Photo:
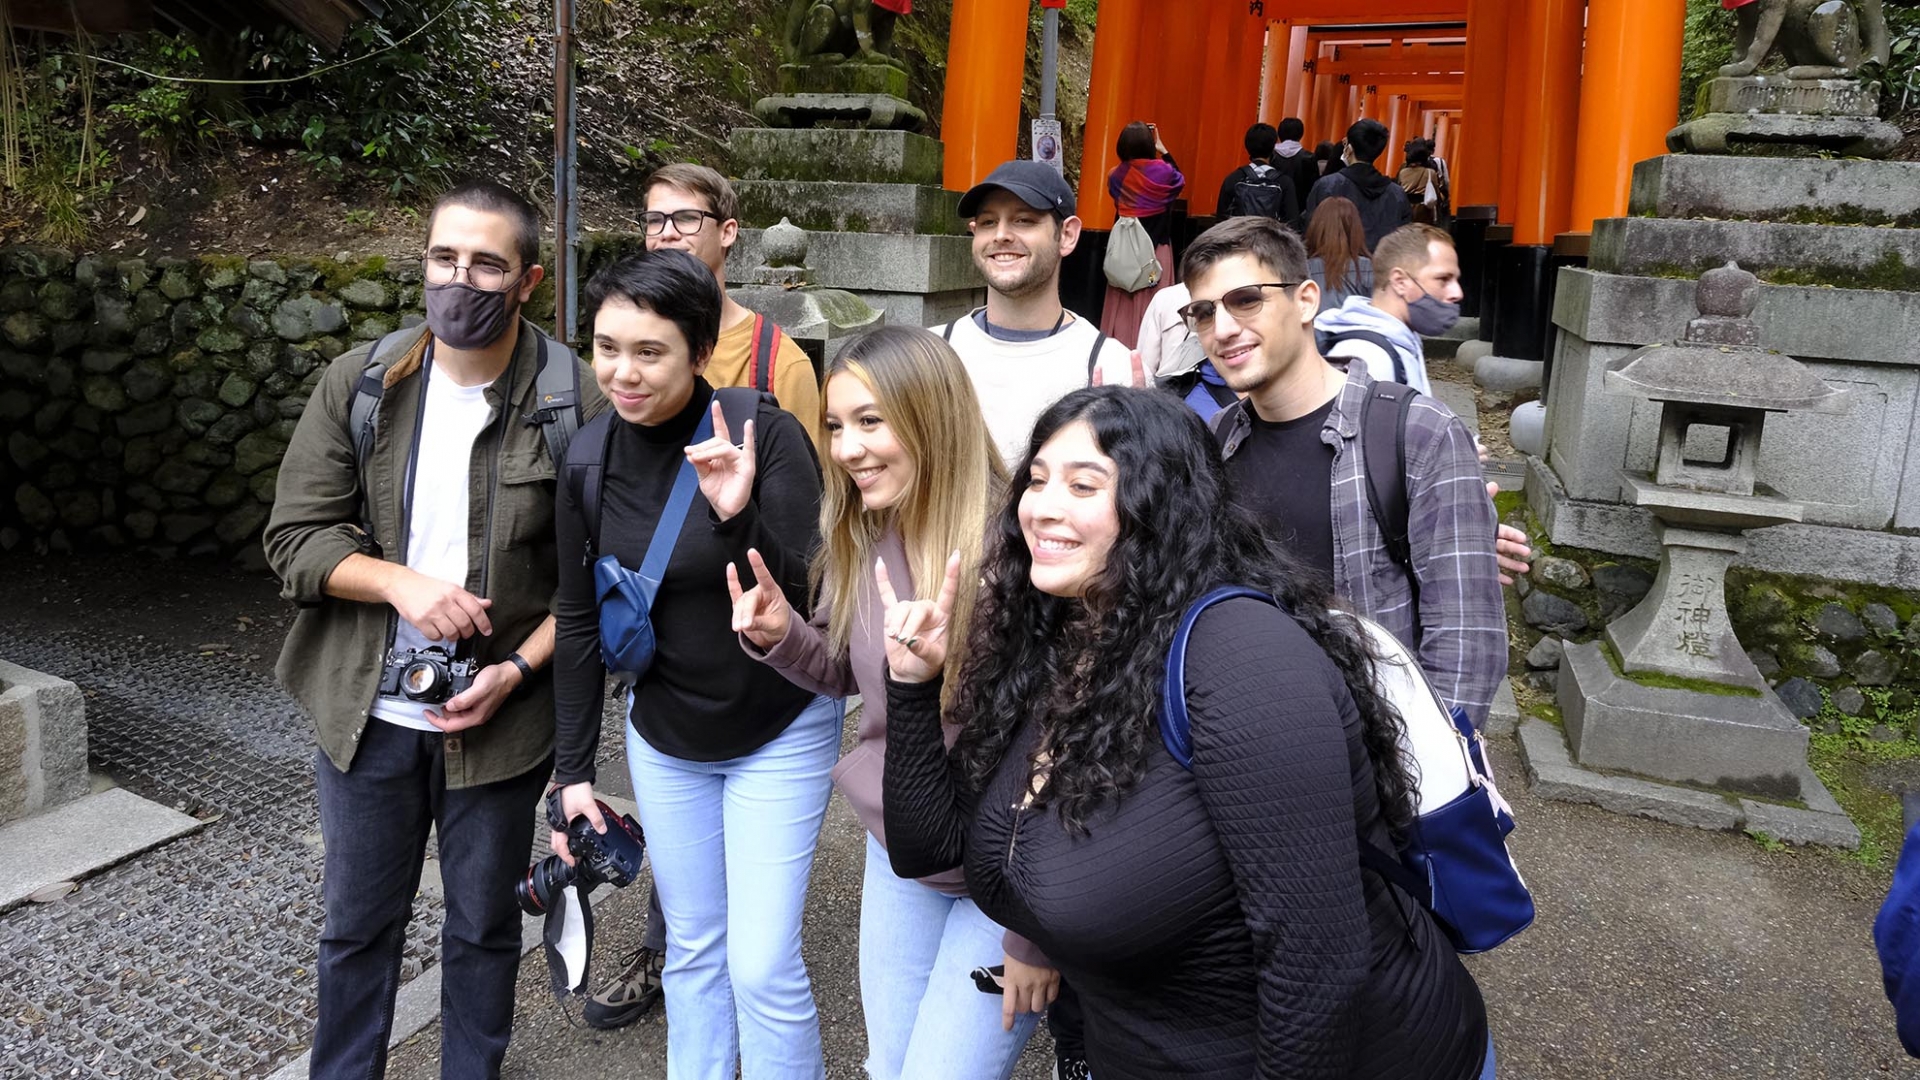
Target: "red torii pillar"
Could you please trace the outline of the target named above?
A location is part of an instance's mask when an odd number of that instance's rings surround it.
[[[942,117],[942,136],[945,144],[943,182],[948,189],[965,190],[985,177],[995,166],[1016,156],[1027,37],[1029,0],[969,0],[955,5],[951,24],[947,75]]]
[[[1531,0],[1526,25],[1530,35],[1519,45],[1526,53],[1526,80],[1519,85],[1522,106],[1518,134],[1514,244],[1521,245],[1550,245],[1557,234],[1566,230],[1570,220],[1575,152],[1579,134],[1581,66],[1585,0]]]
[[[1105,164],[1122,128],[1135,117],[1131,91],[1135,88],[1139,65],[1138,58],[1147,0],[1102,0],[1095,36],[1086,127],[1077,202],[1079,214],[1089,228],[1106,229],[1114,225],[1115,208],[1107,192],[1106,176],[1110,166]]]
[[[1584,77],[1579,115],[1578,147],[1575,159],[1570,229],[1589,233],[1595,220],[1627,214],[1633,163],[1666,153],[1665,135],[1677,116],[1686,7],[1685,0],[1588,0]]]
[[[1503,153],[1503,132],[1506,127],[1506,87],[1511,74],[1507,54],[1511,0],[1469,0],[1466,54],[1466,94],[1458,149],[1452,160],[1455,207],[1492,206],[1500,200]]]

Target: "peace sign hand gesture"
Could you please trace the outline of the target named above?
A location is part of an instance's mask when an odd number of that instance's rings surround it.
[[[900,683],[925,683],[937,677],[944,669],[948,651],[947,635],[957,594],[961,562],[960,552],[955,550],[949,558],[940,592],[934,601],[918,600],[900,601],[896,596],[883,560],[876,560],[874,572],[878,593],[884,607],[883,627],[885,648],[891,678]]]
[[[751,420],[745,422],[742,445],[734,445],[717,397],[711,405],[714,437],[685,449],[686,457],[695,466],[700,489],[720,521],[727,521],[743,510],[751,497],[756,471],[755,444],[755,423]]]
[[[778,584],[771,575],[757,550],[749,548],[748,557],[755,579],[754,587],[743,592],[735,565],[729,561],[726,571],[728,585],[733,604],[732,630],[745,635],[754,645],[764,650],[773,648],[786,637],[791,615],[791,608]]]

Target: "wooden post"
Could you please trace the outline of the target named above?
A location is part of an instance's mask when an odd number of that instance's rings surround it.
[[[1107,191],[1106,178],[1115,141],[1125,124],[1134,119],[1130,90],[1135,82],[1142,22],[1147,0],[1102,0],[1096,30],[1077,204],[1079,215],[1090,228],[1105,229],[1113,225],[1116,212]]]
[[[1503,143],[1501,133],[1506,127],[1506,87],[1511,75],[1507,53],[1509,30],[1509,0],[1470,0],[1468,12],[1465,106],[1463,111],[1459,152],[1450,161],[1454,169],[1454,206],[1489,205],[1499,202]]]
[[[1026,0],[973,0],[955,5],[952,19],[941,133],[945,147],[943,180],[948,189],[963,191],[979,181],[996,166],[1016,156],[1030,1]]]
[[[1527,52],[1527,80],[1519,86],[1522,108],[1519,137],[1514,240],[1515,245],[1550,245],[1557,234],[1566,231],[1570,220],[1576,145],[1579,131],[1581,65],[1585,8],[1584,0],[1532,0],[1527,25],[1531,36],[1520,45]]]
[[[1682,43],[1686,6],[1684,0],[1589,0],[1584,68],[1570,226],[1573,231],[1590,231],[1595,220],[1627,214],[1633,164],[1666,153],[1665,134],[1677,122]]]

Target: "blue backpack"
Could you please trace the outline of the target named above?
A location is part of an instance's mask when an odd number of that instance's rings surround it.
[[[1349,614],[1359,625],[1378,655],[1376,692],[1400,711],[1408,730],[1400,751],[1416,773],[1417,816],[1408,830],[1405,849],[1396,856],[1359,837],[1359,864],[1407,893],[1425,908],[1461,954],[1488,951],[1530,926],[1536,915],[1533,900],[1506,848],[1505,837],[1515,825],[1510,811],[1494,787],[1478,733],[1461,710],[1444,706],[1407,649],[1376,623]],[[1188,608],[1173,638],[1166,666],[1159,721],[1164,742],[1171,756],[1186,769],[1192,769],[1192,741],[1185,691],[1186,653],[1192,630],[1202,611],[1222,601],[1243,597],[1276,603],[1270,595],[1241,586],[1222,586],[1207,593]]]

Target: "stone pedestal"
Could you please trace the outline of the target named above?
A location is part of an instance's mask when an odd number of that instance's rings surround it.
[[[940,142],[909,131],[832,128],[736,128],[731,143],[743,230],[729,257],[729,288],[750,283],[752,269],[763,263],[763,231],[785,218],[811,232],[809,264],[814,285],[849,292],[881,312],[893,324],[926,326],[948,321],[984,302],[984,283],[971,261],[971,242],[957,213],[958,194],[942,189],[943,149]]]
[[[1616,672],[1598,643],[1567,645],[1557,687],[1569,747],[1580,766],[1590,770],[1620,771],[1651,779],[1785,800],[1803,800],[1816,788],[1824,791],[1805,764],[1809,732],[1770,692],[1738,695],[1645,686]]]
[[[87,741],[83,696],[74,683],[0,661],[0,824],[56,808],[88,794]]]
[[[1854,157],[1884,157],[1904,136],[1898,127],[1878,119],[1879,88],[1852,78],[1796,79],[1780,73],[1739,77],[1722,76],[1711,80],[1703,90],[1704,114],[1672,130],[1666,140],[1671,151],[1719,155],[1741,151],[1774,154],[1802,147],[1807,153],[1823,149]]]
[[[1666,549],[1653,588],[1639,605],[1606,627],[1606,636],[1628,671],[1641,671],[1743,686],[1758,692],[1769,689],[1735,635],[1725,609],[1724,584],[1728,561],[1746,547],[1739,535],[1657,525],[1657,539]]]
[[[1552,315],[1559,333],[1548,395],[1545,454],[1530,461],[1526,491],[1532,509],[1553,544],[1636,557],[1659,557],[1651,511],[1635,503],[1626,475],[1653,470],[1662,429],[1658,404],[1605,392],[1606,369],[1642,346],[1681,337],[1695,316],[1695,275],[1733,258],[1762,279],[1752,317],[1765,347],[1793,356],[1824,383],[1851,390],[1847,411],[1835,415],[1771,415],[1754,468],[1781,497],[1802,507],[1799,521],[1755,529],[1733,564],[1767,571],[1920,590],[1920,228],[1920,163],[1676,156],[1641,162],[1635,171],[1630,217],[1596,222],[1589,270],[1562,270]],[[1779,277],[1804,283],[1766,284]]]

